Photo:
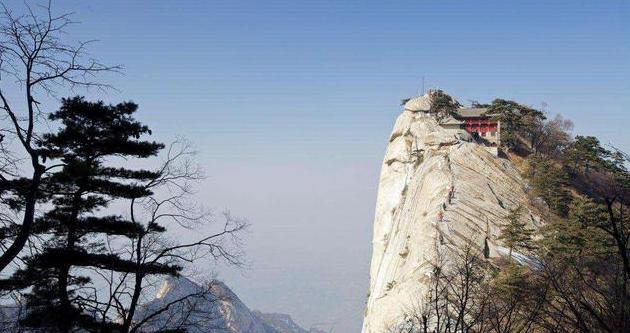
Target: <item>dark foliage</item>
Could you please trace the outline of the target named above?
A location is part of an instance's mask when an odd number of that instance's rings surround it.
[[[432,112],[437,113],[438,117],[443,118],[452,115],[456,115],[456,110],[462,106],[459,102],[449,95],[440,89],[428,91],[431,98],[431,104]]]
[[[99,216],[97,212],[116,199],[138,199],[152,194],[143,183],[158,178],[161,173],[144,170],[134,170],[107,165],[115,158],[146,158],[156,155],[163,146],[159,143],[143,140],[143,136],[151,134],[149,128],[132,118],[138,106],[130,102],[107,106],[102,102],[89,102],[80,97],[63,99],[60,110],[49,115],[51,121],[60,122],[62,126],[57,132],[43,135],[38,146],[40,155],[59,164],[57,170],[46,177],[42,191],[47,204],[52,208],[35,221],[33,230],[45,240],[42,249],[25,260],[26,265],[1,284],[6,288],[32,288],[26,296],[26,314],[22,320],[24,326],[62,332],[68,332],[78,327],[88,330],[108,331],[117,325],[112,321],[97,321],[89,313],[95,307],[92,300],[84,294],[82,289],[90,283],[90,277],[81,273],[83,268],[94,268],[118,272],[136,273],[140,270],[144,274],[177,274],[180,268],[176,266],[156,263],[148,263],[140,266],[118,254],[105,252],[107,236],[122,236],[135,239],[147,231],[144,226],[115,215]]]
[[[546,118],[542,112],[531,107],[520,104],[511,100],[495,99],[490,105],[487,113],[495,115],[501,123],[501,140],[503,145],[510,149],[517,150],[529,147],[521,147],[524,140],[531,148],[536,142],[536,134],[542,123]]]

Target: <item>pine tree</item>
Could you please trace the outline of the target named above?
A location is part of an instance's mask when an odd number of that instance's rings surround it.
[[[552,211],[562,217],[566,217],[568,213],[571,202],[571,196],[567,189],[569,176],[565,168],[555,165],[553,161],[539,156],[534,156],[529,159],[529,165],[528,176],[532,185],[536,192],[547,204]]]
[[[597,253],[606,253],[609,249],[610,242],[606,240],[607,236],[599,227],[606,218],[605,208],[600,204],[598,204],[587,198],[577,197],[572,201],[567,218],[557,218],[552,221],[542,229],[543,237],[540,242],[542,246],[539,252],[542,256],[552,256],[566,261],[576,256],[581,256],[585,255],[590,256]]]
[[[15,272],[8,282],[17,288],[31,288],[26,297],[27,314],[21,322],[25,326],[49,331],[68,332],[79,328],[89,331],[114,331],[117,325],[113,320],[97,320],[89,313],[98,309],[85,290],[92,286],[90,276],[85,273],[87,268],[93,268],[103,271],[155,274],[177,274],[179,267],[163,264],[151,263],[140,266],[116,253],[106,252],[106,236],[135,238],[146,232],[141,224],[129,221],[119,215],[103,215],[97,213],[114,200],[141,198],[151,194],[142,183],[156,178],[160,174],[150,171],[110,166],[112,158],[147,158],[155,155],[163,148],[163,144],[141,140],[142,136],[152,134],[148,127],[136,121],[132,116],[139,106],[130,102],[122,103],[115,106],[89,102],[80,97],[63,100],[60,110],[50,115],[50,120],[62,122],[62,126],[56,133],[43,136],[39,145],[42,156],[59,162],[59,170],[46,177],[44,188],[47,202],[52,208],[36,221],[34,232],[46,240],[41,251],[27,258],[25,267]]]
[[[532,242],[533,230],[528,228],[526,224],[521,221],[522,210],[523,210],[522,206],[519,206],[513,209],[510,209],[506,218],[507,222],[501,226],[501,236],[497,238],[502,241],[509,250],[509,257],[512,258],[512,252],[516,250],[517,251],[523,249],[532,249]]]
[[[495,99],[490,105],[488,109],[488,114],[494,114],[501,122],[501,138],[502,144],[512,149],[520,148],[523,139],[527,139],[530,146],[534,144],[536,134],[542,125],[542,123],[546,118],[542,112],[531,107],[520,104],[511,100]]]
[[[565,152],[565,156],[570,165],[577,171],[582,170],[584,175],[588,175],[591,170],[599,170],[604,169],[610,164],[606,161],[614,155],[609,151],[602,147],[598,139],[592,136],[576,136],[575,140],[567,148]]]
[[[431,108],[433,112],[436,112],[439,118],[444,118],[450,115],[456,115],[456,110],[462,106],[458,101],[451,96],[444,92],[443,90],[438,89],[429,91],[429,93],[431,100]]]

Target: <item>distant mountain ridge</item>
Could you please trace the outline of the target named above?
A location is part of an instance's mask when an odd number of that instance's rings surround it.
[[[135,320],[137,322],[144,320],[151,316],[142,327],[142,332],[150,332],[158,330],[183,328],[190,333],[326,333],[316,329],[309,331],[296,324],[288,314],[266,313],[250,310],[222,281],[212,281],[207,289],[184,277],[166,279],[162,284],[157,293],[155,299],[140,307]],[[168,309],[157,315],[152,315],[164,307]],[[175,305],[169,306],[179,300],[185,300]]]
[[[325,333],[327,332],[314,328],[307,331],[294,322],[290,316],[286,314],[274,313],[264,313],[257,311],[253,311],[254,315],[256,316],[272,327],[280,333]]]
[[[194,282],[184,277],[168,277],[162,284],[158,290],[154,299],[139,307],[133,320],[136,324],[143,322],[138,332],[174,331],[181,330],[191,333],[327,333],[317,329],[307,330],[295,323],[289,315],[277,313],[266,313],[250,310],[238,297],[233,291],[222,282],[214,280],[205,288]],[[0,305],[0,328],[4,332],[30,332],[17,326],[17,320],[20,312],[18,306]]]

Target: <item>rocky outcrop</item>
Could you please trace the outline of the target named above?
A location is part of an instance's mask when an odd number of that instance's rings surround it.
[[[441,127],[433,115],[429,113],[430,97],[426,95],[409,101],[395,123],[383,161],[379,184],[373,232],[373,251],[370,275],[369,296],[365,312],[363,333],[380,333],[400,320],[405,310],[427,294],[427,281],[430,274],[430,265],[440,248],[455,250],[469,244],[480,250],[487,248],[491,257],[505,254],[497,240],[500,225],[504,223],[509,209],[522,206],[524,210],[522,216],[532,227],[540,223],[529,203],[525,184],[518,171],[508,160],[497,157],[487,151],[483,146],[468,141],[459,134]]]

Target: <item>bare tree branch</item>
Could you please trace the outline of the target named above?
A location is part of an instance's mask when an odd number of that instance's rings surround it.
[[[112,86],[97,80],[97,75],[104,72],[120,72],[123,68],[119,65],[106,65],[89,56],[85,48],[93,41],[81,42],[73,44],[66,42],[66,29],[75,22],[71,20],[71,12],[54,16],[50,1],[45,5],[34,8],[25,3],[26,9],[24,14],[15,14],[5,3],[0,3],[0,109],[9,121],[8,127],[0,129],[2,142],[10,135],[18,140],[25,156],[32,168],[31,172],[27,177],[26,172],[15,173],[4,167],[0,168],[0,194],[11,193],[23,202],[21,206],[22,221],[13,225],[19,230],[12,237],[0,240],[0,243],[7,244],[0,256],[0,272],[13,262],[23,249],[29,238],[34,219],[36,202],[40,195],[40,184],[47,168],[37,146],[39,138],[36,128],[37,122],[45,120],[40,109],[39,95],[55,96],[60,89],[90,88],[105,89]],[[25,100],[21,102],[11,101],[8,94],[9,85],[25,92]],[[7,154],[5,150],[1,150],[3,165],[18,164],[22,158]],[[21,179],[27,180],[19,183],[14,180]]]

